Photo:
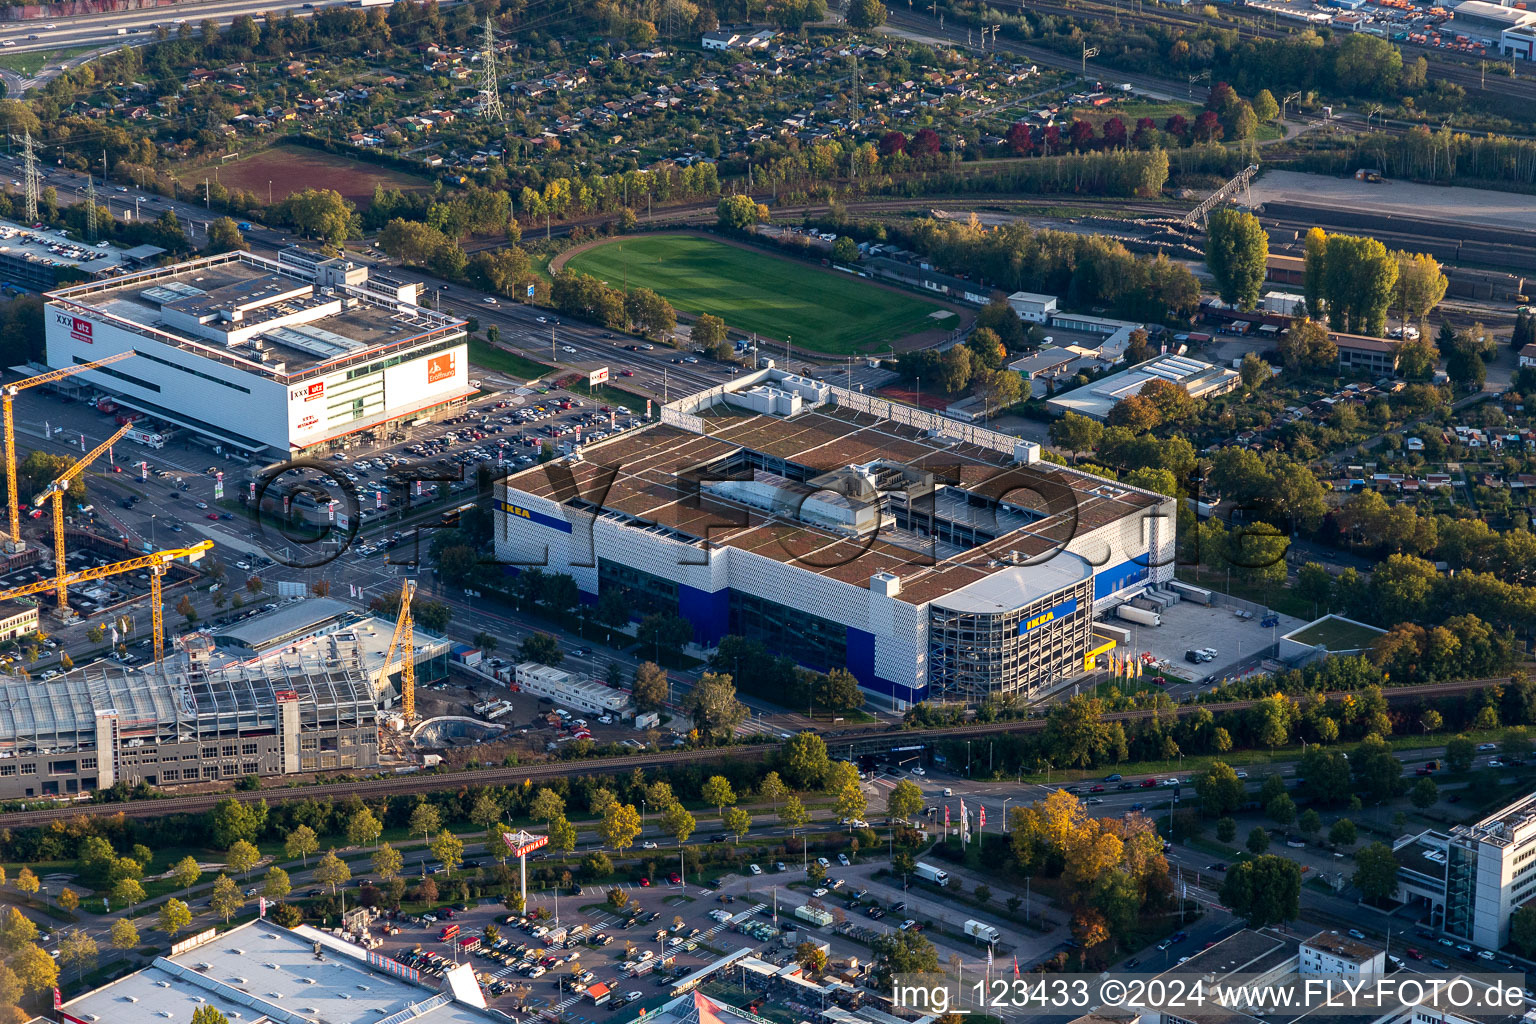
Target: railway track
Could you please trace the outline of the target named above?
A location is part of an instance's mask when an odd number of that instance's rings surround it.
[[[761,759],[779,750],[777,742],[739,746],[504,767],[448,775],[418,774],[249,792],[202,793],[157,800],[55,806],[0,815],[0,827],[24,829],[77,818],[119,815],[134,818],[205,812],[227,797],[248,803],[262,798],[270,803],[309,799],[392,796],[459,788],[465,786],[519,785],[526,781],[577,775],[605,775],[664,765],[708,763],[728,759]],[[975,723],[929,730],[886,728],[847,729],[822,734],[830,748],[881,738],[926,744],[937,740],[1042,731],[1048,723],[1042,718],[986,723]],[[1383,692],[1389,704],[1408,703],[1426,697],[1438,697],[1476,691],[1508,680],[1507,677],[1391,688]],[[1170,712],[1180,718],[1202,708],[1214,713],[1250,709],[1258,700],[1179,705]],[[1170,709],[1134,709],[1104,714],[1105,722],[1128,722],[1168,713]],[[1341,700],[1350,694],[1343,691],[1325,694],[1329,701]]]

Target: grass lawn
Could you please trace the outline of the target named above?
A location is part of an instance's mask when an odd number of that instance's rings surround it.
[[[30,51],[0,55],[0,67],[29,77],[37,74],[43,66],[51,61],[67,59],[102,47],[96,46],[79,46],[50,51]]]
[[[788,338],[805,349],[834,355],[880,351],[895,339],[953,321],[929,319],[940,307],[919,299],[881,289],[849,275],[817,269],[801,263],[695,236],[656,235],[626,238],[589,249],[573,257],[566,266],[576,272],[594,275],[616,286],[651,287],[683,311],[720,315],[732,327],[782,341]]]
[[[494,347],[482,340],[471,337],[468,342],[469,354],[472,365],[507,374],[512,377],[527,381],[536,379],[553,372],[552,368],[507,351]]]

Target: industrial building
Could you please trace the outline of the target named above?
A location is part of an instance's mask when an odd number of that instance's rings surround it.
[[[513,682],[516,690],[594,714],[622,714],[630,705],[629,697],[625,693],[594,680],[584,679],[570,673],[536,662],[522,662],[515,667]]]
[[[1488,950],[1500,950],[1508,940],[1510,915],[1536,895],[1536,793],[1518,800],[1471,825],[1455,825],[1448,834],[1430,830],[1398,839],[1393,848],[1398,864],[1398,900],[1429,911],[1429,923],[1449,935]]]
[[[81,373],[77,379],[158,420],[185,428],[206,439],[250,453],[286,457],[365,431],[385,432],[459,403],[470,394],[464,321],[415,305],[416,286],[371,273],[365,265],[289,250],[278,261],[238,251],[48,292],[45,319],[48,365],[59,369],[131,350],[135,357]]]
[[[1398,361],[1398,353],[1403,341],[1334,332],[1329,332],[1329,337],[1337,347],[1339,369],[1343,372],[1358,371],[1377,376],[1395,374]]]
[[[497,558],[513,572],[524,566],[572,575],[586,601],[616,591],[637,619],[651,612],[677,613],[693,625],[695,643],[710,647],[726,634],[742,634],[817,670],[846,666],[866,690],[900,704],[930,698],[965,700],[1032,695],[1081,672],[1095,652],[1091,618],[1173,576],[1174,510],[1172,498],[1040,461],[1038,444],[769,368],[663,407],[661,423],[582,450],[578,455],[513,475],[498,483],[495,509]],[[748,407],[745,396],[766,389],[796,397],[785,413]]]
[[[107,789],[117,783],[158,785],[374,766],[377,760],[376,702],[370,682],[355,666],[314,657],[286,656],[265,660],[257,671],[242,665],[214,667],[193,652],[136,670],[116,665],[78,669],[52,681],[0,682],[0,800],[67,796]]]
[[[488,1010],[472,964],[466,961],[450,970],[442,982],[328,932],[302,925],[290,931],[259,919],[221,933],[212,927],[172,945],[170,956],[158,956],[151,965],[67,1002],[54,1014],[70,1024],[163,1024],[167,1019],[185,1024],[199,1007],[215,1007],[230,1021],[260,1024],[374,1024],[409,1020],[425,1024],[479,1024],[507,1019]]]
[[[1503,56],[1531,61],[1536,59],[1536,27],[1526,26],[1503,30],[1500,39],[1500,51]]]
[[[1453,19],[1448,28],[1464,32],[1469,30],[1484,33],[1498,34],[1507,29],[1518,29],[1536,24],[1536,11],[1479,0],[1465,0],[1454,7]],[[1442,34],[1447,30],[1442,27]]]
[[[1185,356],[1161,355],[1079,388],[1051,397],[1046,404],[1056,414],[1071,412],[1104,422],[1116,404],[1127,397],[1139,394],[1150,381],[1159,380],[1182,385],[1192,398],[1214,397],[1235,390],[1241,383],[1240,373],[1228,367],[1221,367]]]
[[[61,232],[31,227],[0,220],[0,281],[28,291],[43,291],[64,285],[110,275],[151,262],[165,251],[155,246],[142,246],[124,251],[107,243],[91,244],[71,238]]]

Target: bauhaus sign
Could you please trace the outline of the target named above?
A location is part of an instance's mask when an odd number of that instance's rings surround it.
[[[94,344],[93,331],[94,325],[92,321],[61,312],[55,312],[56,322],[69,330],[72,339],[88,344]]]
[[[427,364],[427,383],[433,383],[452,378],[455,373],[455,355],[452,351],[430,357]]]

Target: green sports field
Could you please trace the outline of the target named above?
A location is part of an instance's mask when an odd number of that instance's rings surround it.
[[[878,353],[899,338],[933,328],[955,326],[955,318],[931,319],[940,306],[875,286],[858,278],[695,236],[661,235],[626,238],[580,252],[566,266],[574,272],[596,276],[615,286],[651,287],[683,312],[720,315],[730,327],[781,341],[789,338],[796,347],[829,354]]]

